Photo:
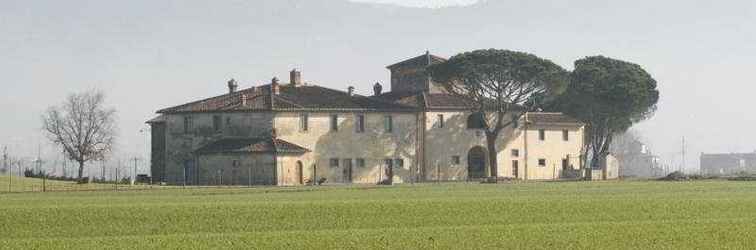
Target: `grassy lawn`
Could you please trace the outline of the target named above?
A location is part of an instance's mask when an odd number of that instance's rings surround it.
[[[112,184],[93,183],[83,184],[77,184],[71,181],[45,180],[43,184],[43,179],[38,178],[12,177],[5,175],[0,175],[0,193],[13,192],[42,192],[43,190],[50,191],[75,191],[98,190],[104,190],[106,191],[115,190],[116,187]],[[129,189],[142,189],[149,188],[142,185],[131,186],[122,184],[118,186],[118,190]]]
[[[529,249],[550,248],[636,249],[661,248],[703,249],[722,248],[756,248],[756,182],[707,181],[693,182],[634,182],[593,182],[529,183],[488,185],[476,184],[427,184],[411,186],[367,187],[172,189],[114,192],[67,192],[0,194],[0,248],[19,249],[46,248],[281,248],[422,249],[445,248],[525,248]]]

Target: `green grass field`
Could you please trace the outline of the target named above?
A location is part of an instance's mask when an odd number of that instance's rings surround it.
[[[510,248],[534,249],[547,248],[639,249],[658,248],[701,249],[724,248],[747,249],[756,247],[756,182],[711,181],[689,182],[631,182],[585,182],[490,184],[433,184],[371,187],[169,189],[114,192],[65,192],[0,194],[0,248],[15,249],[56,248],[104,249],[113,248],[284,248],[416,249],[483,248],[493,249]]]

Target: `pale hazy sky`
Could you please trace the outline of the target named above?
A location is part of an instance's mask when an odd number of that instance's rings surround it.
[[[668,0],[611,1],[599,0],[568,1],[500,0],[479,1],[317,0],[204,1],[175,0],[89,1],[75,0],[59,1],[0,0],[0,113],[2,117],[0,145],[10,145],[21,154],[33,156],[38,143],[47,143],[40,135],[40,115],[48,106],[59,103],[70,92],[98,88],[108,92],[110,104],[119,109],[121,157],[147,153],[146,138],[138,133],[156,109],[226,92],[225,81],[234,76],[243,87],[265,83],[274,76],[285,79],[289,69],[302,68],[304,80],[343,90],[350,84],[367,94],[373,82],[388,82],[387,65],[429,51],[444,57],[479,48],[497,48],[527,51],[552,60],[568,69],[577,58],[600,54],[641,64],[658,80],[661,94],[658,111],[654,118],[636,126],[655,150],[667,162],[680,163],[681,137],[688,139],[688,165],[696,167],[699,152],[755,151],[756,135],[752,128],[756,125],[753,71],[756,64],[756,4],[751,0],[711,1]]]

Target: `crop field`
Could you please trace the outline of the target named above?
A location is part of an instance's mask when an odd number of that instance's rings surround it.
[[[358,249],[479,249],[540,249],[544,248],[637,249],[659,248],[700,249],[724,248],[747,249],[756,247],[756,182],[714,181],[679,182],[628,181],[624,182],[566,182],[475,184],[427,184],[380,187],[367,186],[271,188],[160,188],[152,190],[26,193],[0,194],[0,249],[70,248],[83,249],[139,248],[205,248],[226,249],[230,248],[325,249],[337,248]]]

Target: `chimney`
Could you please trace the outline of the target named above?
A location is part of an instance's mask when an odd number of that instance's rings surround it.
[[[246,94],[242,94],[240,98],[241,98],[241,104],[242,106],[246,106],[247,104],[247,102],[248,98]]]
[[[353,86],[349,86],[348,89],[347,93],[348,93],[349,96],[353,96],[354,92],[354,88],[355,89]]]
[[[228,86],[229,94],[236,92],[238,85],[235,79],[232,78],[227,82]]]
[[[290,71],[290,84],[295,85],[293,86],[298,86],[302,85],[302,83],[301,72],[299,71],[295,68]]]
[[[280,88],[279,81],[277,77],[274,77],[271,81],[271,92],[276,95],[279,95],[280,93]]]
[[[374,96],[378,96],[381,95],[382,91],[382,85],[378,82],[377,81],[373,87],[374,92]]]

